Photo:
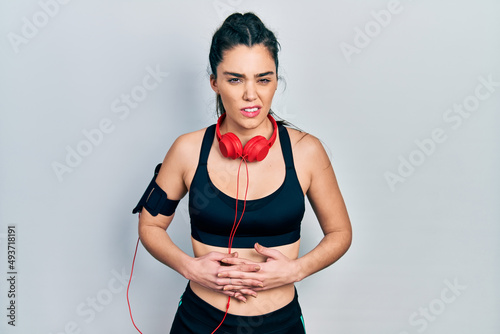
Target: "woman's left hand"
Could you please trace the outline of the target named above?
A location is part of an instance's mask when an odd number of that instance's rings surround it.
[[[242,279],[253,279],[261,281],[264,287],[258,288],[254,288],[255,292],[274,288],[299,281],[299,266],[296,260],[292,260],[277,250],[265,247],[257,243],[253,246],[258,254],[268,257],[266,262],[253,262],[246,259],[235,257],[229,257],[222,259],[222,262],[231,265],[223,268],[218,272],[217,276],[221,278]],[[259,266],[260,270],[256,272],[246,272],[238,269],[238,265],[247,265],[254,264]],[[224,289],[231,290],[238,288],[237,286],[228,285]]]

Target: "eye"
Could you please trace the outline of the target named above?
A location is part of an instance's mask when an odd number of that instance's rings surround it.
[[[271,82],[271,80],[264,78],[262,79],[260,79],[259,82],[262,83],[266,84],[270,82]]]
[[[238,78],[232,78],[228,79],[228,82],[231,83],[236,83],[240,82],[240,79]]]

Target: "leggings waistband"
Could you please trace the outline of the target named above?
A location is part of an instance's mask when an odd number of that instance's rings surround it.
[[[265,314],[254,316],[243,316],[227,314],[223,324],[220,329],[230,331],[239,328],[265,328],[266,333],[270,333],[274,331],[282,330],[288,326],[301,322],[301,310],[298,301],[298,296],[295,288],[295,294],[293,299],[290,303],[279,309]],[[186,316],[190,315],[193,318],[207,325],[215,327],[220,323],[223,318],[225,313],[211,305],[202,299],[193,292],[188,283],[185,291],[181,298],[181,302],[179,310],[183,309],[186,313],[182,312]],[[261,306],[265,308],[266,304]]]

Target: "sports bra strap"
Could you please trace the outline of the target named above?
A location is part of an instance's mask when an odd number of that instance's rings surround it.
[[[285,126],[284,126],[280,123],[278,123],[279,134],[280,142],[285,163],[286,169],[294,169],[293,155],[292,152],[291,144],[288,132]]]
[[[213,124],[206,129],[203,139],[199,158],[199,165],[206,165],[210,151],[212,143],[213,143],[215,132],[215,124]]]

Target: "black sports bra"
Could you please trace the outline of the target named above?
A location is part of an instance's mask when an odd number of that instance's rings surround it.
[[[262,198],[253,200],[247,200],[244,215],[235,235],[232,246],[234,248],[253,248],[256,242],[268,247],[290,244],[300,239],[300,226],[305,210],[304,195],[295,171],[290,140],[287,129],[279,123],[279,137],[286,168],[286,175],[283,183],[275,192]],[[201,148],[198,166],[192,181],[189,192],[189,212],[191,219],[191,234],[194,239],[208,245],[223,247],[228,247],[229,236],[234,222],[236,199],[225,194],[214,186],[209,177],[207,169],[207,161],[214,138],[215,130],[215,124],[206,129]],[[238,199],[238,220],[243,209],[243,199]]]

